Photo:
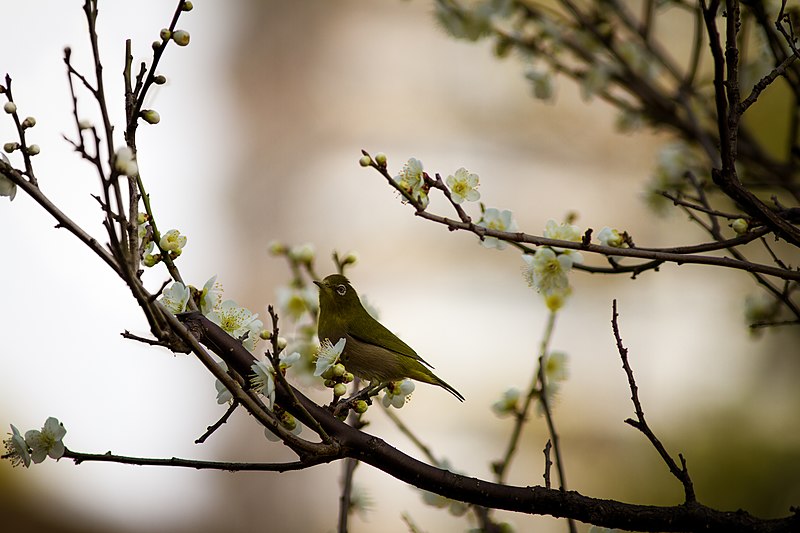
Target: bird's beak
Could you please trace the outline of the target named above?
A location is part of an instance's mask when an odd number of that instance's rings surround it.
[[[318,281],[315,280],[312,282],[320,288],[322,288],[322,283]]]

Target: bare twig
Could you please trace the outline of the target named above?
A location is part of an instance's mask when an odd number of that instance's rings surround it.
[[[220,419],[212,425],[207,427],[207,431],[197,439],[195,440],[195,444],[201,444],[205,442],[212,434],[224,424],[225,424],[236,409],[240,405],[237,400],[233,400],[226,411]]]
[[[623,368],[627,376],[636,416],[636,420],[628,418],[625,422],[643,433],[654,447],[671,472],[683,484],[686,503],[696,503],[696,497],[694,491],[693,484],[689,475],[684,457],[680,453],[681,468],[676,464],[663,445],[647,424],[638,394],[638,390],[631,367],[628,361],[628,350],[623,345],[618,325],[617,303],[615,299],[612,304],[612,327],[618,351],[622,361]]]

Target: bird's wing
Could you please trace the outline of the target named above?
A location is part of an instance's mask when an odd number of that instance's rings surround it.
[[[421,362],[431,368],[434,368],[423,359],[409,346],[365,311],[363,315],[352,322],[348,328],[349,335],[362,342],[381,347],[411,358]]]

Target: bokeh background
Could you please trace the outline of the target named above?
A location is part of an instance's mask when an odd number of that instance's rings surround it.
[[[333,272],[330,252],[358,251],[360,260],[350,274],[355,286],[380,310],[382,320],[437,367],[437,372],[468,397],[463,405],[438,388],[421,385],[400,415],[434,451],[462,472],[489,479],[489,463],[502,455],[512,422],[494,417],[489,408],[508,386],[527,387],[547,315],[543,303],[523,282],[518,252],[482,249],[473,235],[453,234],[413,216],[375,171],[359,168],[360,149],[385,152],[395,173],[410,156],[445,176],[462,166],[481,175],[482,202],[513,211],[522,230],[539,234],[547,221],[575,212],[581,227],[629,229],[639,243],[655,246],[703,241],[703,235],[680,216],[655,218],[640,197],[664,136],[648,133],[626,136],[614,131],[615,112],[599,102],[583,102],[575,86],[560,79],[555,103],[534,101],[519,58],[495,60],[489,43],[457,43],[436,26],[430,2],[281,1],[199,2],[179,23],[192,34],[190,47],[168,49],[160,71],[170,80],[147,103],[161,113],[162,123],[139,129],[139,164],[162,228],[178,227],[190,240],[179,264],[185,279],[198,286],[215,274],[229,297],[262,314],[289,277],[285,263],[268,255],[268,242],[314,243],[319,273]],[[555,410],[570,488],[588,495],[640,503],[676,504],[682,491],[641,435],[621,422],[633,413],[610,327],[612,298],[619,301],[622,333],[630,353],[648,420],[672,453],[684,452],[702,502],[727,509],[745,508],[762,516],[781,516],[800,499],[800,448],[797,335],[787,329],[753,337],[744,325],[743,296],[758,292],[744,273],[671,265],[637,279],[573,274],[574,296],[559,317],[552,348],[570,354],[570,378],[560,390]],[[0,428],[38,429],[48,416],[57,416],[69,430],[64,442],[73,450],[153,457],[270,461],[292,457],[281,445],[268,443],[249,417],[239,412],[203,446],[192,443],[223,411],[215,402],[214,379],[193,359],[123,340],[120,331],[147,334],[145,323],[123,284],[21,192],[13,203],[0,202],[3,294],[0,310]],[[77,466],[63,459],[20,470],[0,463],[0,512],[15,531],[335,531],[339,464],[288,474],[228,473],[87,463]],[[80,224],[102,240],[100,209],[92,198],[99,181],[60,136],[75,137],[62,53],[70,45],[77,67],[90,72],[88,41],[80,1],[2,2],[4,28],[0,35],[0,73],[10,72],[20,114],[38,118],[29,138],[43,148],[35,162],[42,189]],[[101,2],[100,41],[113,120],[122,125],[123,39],[131,38],[136,62],[148,59],[150,44],[172,16],[173,1]],[[358,489],[371,501],[370,510],[354,517],[352,531],[405,532],[404,512],[424,531],[465,531],[471,523],[423,504],[419,491],[364,465],[355,472]],[[541,483],[546,429],[542,418],[530,419],[509,482],[525,485]],[[368,430],[414,456],[421,455],[378,409],[373,409]],[[521,531],[563,531],[566,525],[554,519],[499,513]],[[85,91],[80,99],[80,116],[97,120],[97,111]],[[159,268],[146,273],[155,290],[167,276]],[[3,143],[15,137],[9,119],[0,120]],[[669,29],[675,40],[687,39],[682,27]]]

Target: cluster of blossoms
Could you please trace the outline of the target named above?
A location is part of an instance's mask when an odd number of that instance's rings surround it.
[[[159,252],[155,250],[156,242],[154,239],[154,231],[152,226],[149,222],[149,216],[143,213],[139,213],[139,220],[138,233],[140,242],[141,258],[143,264],[147,267],[152,267],[156,265],[164,259],[165,255],[174,261],[182,254],[183,250],[187,243],[188,238],[180,233],[178,229],[172,229],[161,235],[158,244]]]
[[[11,428],[12,432],[8,438],[3,441],[6,452],[1,457],[11,460],[12,466],[24,465],[29,468],[31,461],[37,464],[45,460],[48,456],[53,459],[58,459],[62,457],[66,450],[62,440],[66,433],[64,426],[55,417],[49,417],[41,430],[30,430],[26,432],[24,438],[12,423]]]
[[[252,353],[260,339],[269,338],[269,333],[265,331],[263,322],[258,319],[258,315],[230,300],[223,301],[222,297],[223,289],[214,276],[206,282],[203,289],[199,291],[193,287],[187,286],[180,282],[174,282],[164,290],[159,300],[168,310],[174,314],[185,312],[189,301],[193,295],[203,315],[216,324],[233,337],[242,341],[243,345]]]
[[[322,340],[315,363],[314,376],[324,378],[324,386],[333,390],[334,399],[338,399],[347,393],[347,385],[355,380],[353,373],[348,372],[343,364],[339,362],[340,358],[346,343],[346,338],[339,338],[335,344],[328,338]],[[360,402],[357,408],[357,412],[365,412],[367,407],[366,402]]]
[[[536,289],[543,297],[548,308],[552,311],[556,311],[562,307],[571,292],[568,275],[574,264],[582,263],[583,259],[582,255],[577,251],[554,246],[542,246],[537,248],[534,254],[526,254],[522,256],[525,263],[523,275],[529,286]],[[573,242],[581,242],[582,232],[577,226],[567,223],[558,224],[552,220],[548,220],[543,236],[547,238]]]
[[[428,192],[430,188],[426,182],[422,162],[414,158],[410,158],[404,165],[402,169],[398,175],[393,178],[397,186],[414,199],[420,202],[423,207],[427,207],[429,201]]]
[[[420,203],[424,209],[429,203],[430,184],[426,181],[427,177],[424,171],[423,163],[415,158],[410,158],[404,165],[400,173],[393,178],[394,183],[409,196]],[[477,190],[479,183],[479,176],[462,167],[457,170],[445,179],[450,198],[455,204],[460,204],[466,201],[476,201],[480,198],[480,194]],[[375,160],[375,164],[385,167],[386,159],[385,154],[377,154]],[[368,165],[373,162],[366,156],[361,161],[362,165]]]

